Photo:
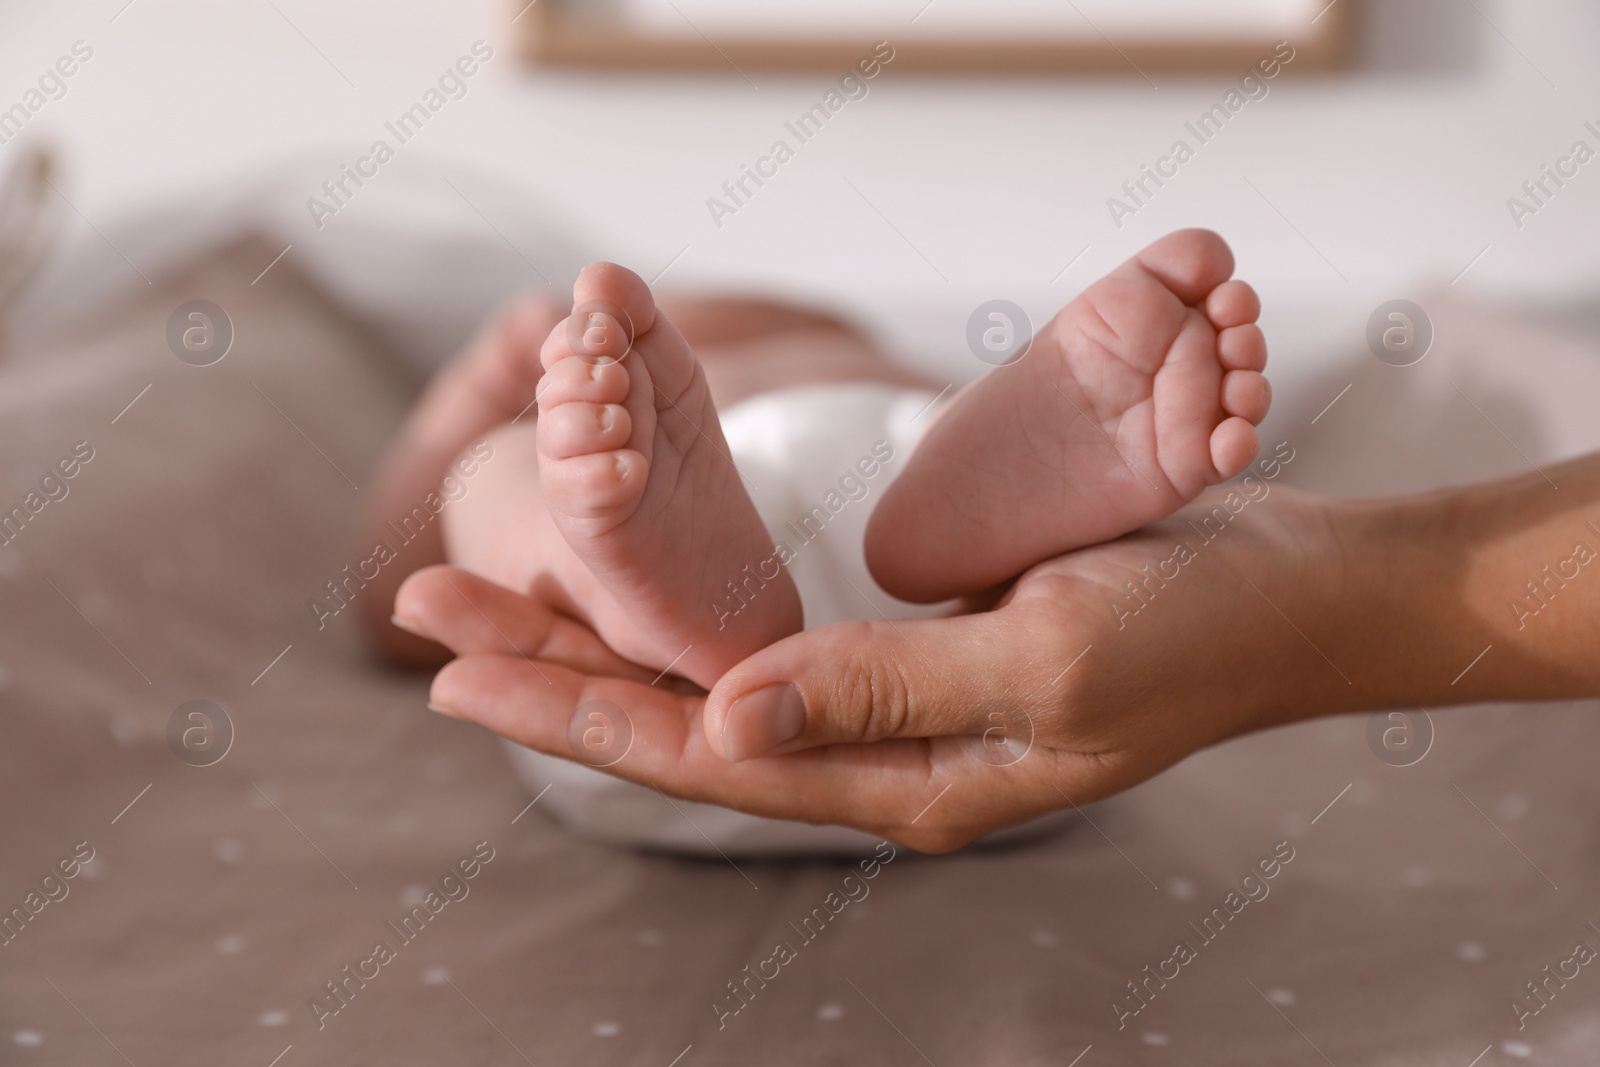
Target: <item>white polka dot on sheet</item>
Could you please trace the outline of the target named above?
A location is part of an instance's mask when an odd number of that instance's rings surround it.
[[[1507,1041],[1502,1044],[1501,1049],[1507,1055],[1519,1059],[1531,1057],[1533,1049],[1528,1044],[1518,1041]]]
[[[246,946],[246,941],[243,936],[236,934],[230,934],[219,937],[215,943],[216,952],[223,955],[236,955],[242,952]]]
[[[1487,951],[1482,944],[1471,941],[1462,941],[1457,944],[1456,953],[1459,959],[1465,962],[1481,962],[1487,957]]]
[[[1060,941],[1054,932],[1043,929],[1038,929],[1032,932],[1031,939],[1032,943],[1040,948],[1051,949],[1057,947]]]
[[[637,942],[640,946],[647,947],[659,947],[662,943],[663,939],[659,931],[652,929],[643,929],[637,935]]]
[[[81,875],[88,880],[94,882],[104,881],[109,875],[109,869],[103,857],[97,856],[88,862],[81,865],[80,870]]]
[[[92,587],[81,592],[77,606],[86,617],[102,622],[112,621],[116,615],[115,604],[105,591],[97,587]]]
[[[1526,816],[1533,806],[1530,799],[1521,793],[1511,793],[1500,800],[1497,805],[1497,812],[1505,821],[1516,821]]]
[[[288,1020],[288,1014],[281,1010],[268,1010],[258,1015],[258,1023],[265,1027],[277,1027],[285,1025]]]
[[[817,1008],[816,1017],[819,1021],[836,1021],[844,1017],[845,1012],[842,1006],[836,1003],[829,1002],[821,1005]]]
[[[124,712],[119,712],[112,717],[109,726],[113,741],[121,748],[129,748],[134,746],[139,740],[144,731],[139,720],[135,715]]]
[[[432,986],[439,986],[447,984],[450,980],[450,972],[448,968],[441,966],[431,966],[422,971],[421,980],[424,984]]]
[[[16,1045],[27,1048],[34,1048],[42,1045],[44,1038],[42,1033],[36,1030],[25,1029],[16,1031],[13,1035],[13,1041]]]
[[[1409,865],[1400,872],[1400,881],[1406,887],[1415,889],[1425,887],[1432,879],[1431,871],[1425,865]]]
[[[595,1036],[605,1038],[614,1037],[621,1033],[621,1026],[616,1021],[604,1021],[598,1022],[593,1026],[592,1031]]]
[[[427,887],[419,884],[412,884],[402,887],[399,894],[399,900],[402,907],[413,908],[422,904],[428,892]]]
[[[231,864],[239,864],[243,862],[244,856],[244,845],[236,839],[230,838],[222,838],[214,842],[212,851],[215,858],[220,862]]]
[[[1267,989],[1265,996],[1273,1004],[1280,1007],[1285,1007],[1293,1005],[1297,999],[1296,995],[1291,990],[1281,987]]]
[[[1166,882],[1167,893],[1173,898],[1180,901],[1187,901],[1195,898],[1198,891],[1196,883],[1186,877],[1173,877]]]
[[[1159,1047],[1165,1046],[1170,1043],[1170,1038],[1164,1033],[1156,1031],[1149,1031],[1141,1034],[1141,1041],[1147,1045]]]

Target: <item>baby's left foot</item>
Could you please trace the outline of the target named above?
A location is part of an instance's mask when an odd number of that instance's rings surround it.
[[[1234,257],[1218,234],[1186,229],[1161,238],[1086,290],[1041,331],[1024,357],[974,383],[951,401],[875,508],[867,531],[867,559],[873,576],[886,591],[905,600],[927,602],[987,589],[1063,552],[1115,538],[1170,514],[1209,486],[1240,473],[1257,454],[1257,426],[1270,404],[1264,338],[1258,326],[1259,300],[1248,284],[1230,280]]]
[[[731,459],[704,372],[681,334],[657,308],[648,287],[636,274],[610,263],[586,267],[575,285],[573,315],[553,332],[541,352],[547,374],[539,398],[539,481],[550,517],[583,569],[568,585],[585,589],[581,601],[598,634],[616,651],[639,664],[674,672],[709,688],[722,673],[750,654],[802,628],[800,597]]]

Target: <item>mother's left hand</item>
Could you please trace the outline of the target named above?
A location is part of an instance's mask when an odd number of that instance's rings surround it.
[[[1028,750],[1027,714],[1004,715],[1008,721],[950,722],[930,729],[929,716],[912,714],[899,728],[877,720],[878,683],[860,677],[861,722],[841,722],[834,706],[815,717],[805,750],[755,757],[765,741],[740,736],[737,726],[720,730],[723,752],[715,750],[703,723],[709,705],[726,725],[731,705],[755,683],[736,680],[747,663],[734,668],[712,693],[622,659],[586,627],[534,600],[454,567],[435,566],[411,575],[396,597],[395,625],[448,647],[458,656],[437,674],[429,694],[432,710],[479,724],[528,748],[580,762],[602,762],[577,748],[587,717],[575,730],[573,720],[601,700],[625,711],[632,746],[605,771],[680,797],[782,819],[851,826],[926,851],[948,851],[986,832],[1071,803],[1062,793],[1047,788],[1044,803],[1037,801],[1039,782],[1023,787],[1020,777],[1042,769],[1038,754],[1021,769],[1010,765]],[[934,661],[951,684],[935,685],[925,676],[907,680],[916,704],[973,709],[983,702],[953,688],[990,687],[1025,650],[1000,636],[1001,615],[989,613],[917,622],[839,624],[794,635],[772,649],[788,648],[787,660],[841,667],[873,663],[890,675],[905,658],[923,675]],[[911,737],[914,731],[960,736]],[[840,736],[817,739],[818,729]]]
[[[847,825],[926,851],[953,849],[991,830],[1130,787],[1208,744],[1276,721],[1261,694],[1262,663],[1279,664],[1299,702],[1315,689],[1302,679],[1330,671],[1240,575],[1247,571],[1266,596],[1286,598],[1314,583],[1306,575],[1328,574],[1320,584],[1338,588],[1337,539],[1320,534],[1319,510],[1285,502],[1296,523],[1261,516],[1200,554],[1132,626],[1106,608],[1189,533],[1179,517],[1114,542],[1068,554],[1031,569],[993,610],[941,619],[841,623],[791,635],[734,666],[708,694],[619,658],[585,627],[525,597],[448,566],[419,571],[402,588],[396,601],[397,624],[450,647],[460,657],[440,671],[431,690],[436,710],[473,721],[537,751],[589,763],[666,793],[778,818]],[[614,719],[620,710],[631,730],[631,747],[588,753],[596,701]],[[1304,566],[1321,544],[1330,558]]]

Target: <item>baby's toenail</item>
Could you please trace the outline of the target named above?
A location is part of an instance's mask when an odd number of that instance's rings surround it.
[[[615,424],[615,415],[613,409],[609,406],[603,406],[600,410],[598,416],[598,422],[599,428],[602,433],[609,432]]]

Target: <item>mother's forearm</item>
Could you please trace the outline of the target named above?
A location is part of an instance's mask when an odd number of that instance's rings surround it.
[[[1513,480],[1459,491],[1451,508],[1459,517],[1468,572],[1461,586],[1460,608],[1493,647],[1456,688],[1473,682],[1473,699],[1545,699],[1600,696],[1600,453]]]
[[[1338,598],[1323,606],[1334,627],[1316,627],[1330,642],[1325,651],[1349,681],[1324,687],[1310,713],[1519,700],[1538,700],[1600,696],[1600,457],[1600,453],[1516,478],[1406,498],[1329,504],[1344,569],[1343,589],[1325,589],[1322,595]]]

